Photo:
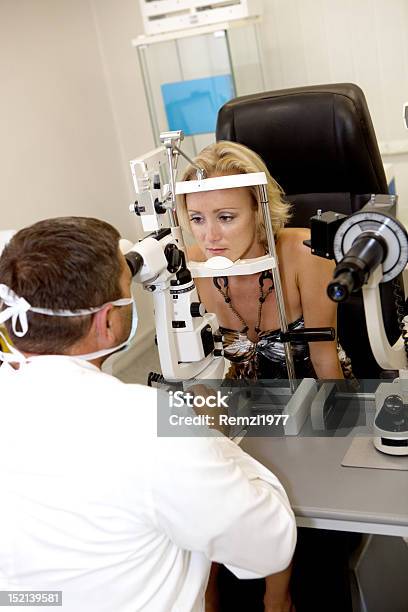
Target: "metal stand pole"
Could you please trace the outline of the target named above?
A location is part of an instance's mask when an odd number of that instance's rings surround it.
[[[269,211],[267,190],[264,184],[259,186],[261,204],[265,225],[266,234],[268,243],[269,255],[274,258],[276,265],[272,270],[272,274],[275,290],[279,321],[281,331],[285,333],[288,329],[285,307],[279,270],[279,266],[276,251],[273,230]],[[292,350],[289,342],[284,342],[284,348],[289,382],[292,393],[296,388],[296,376],[293,359]]]

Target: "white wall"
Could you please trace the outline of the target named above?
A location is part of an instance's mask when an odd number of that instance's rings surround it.
[[[403,127],[402,114],[402,103],[408,100],[408,1],[402,0],[264,0],[263,40],[267,70],[268,88],[275,89],[322,83],[353,82],[359,85],[365,93],[384,161],[394,165],[400,199],[400,214],[408,224],[408,131]]]
[[[3,224],[19,227],[43,217],[64,214],[96,214],[125,227],[125,216],[120,214],[122,204],[128,201],[125,178],[126,170],[118,156],[119,139],[115,127],[96,35],[95,24],[90,4],[81,0],[18,0],[3,0],[0,4],[0,35],[1,39],[0,72],[2,91],[0,98],[1,165],[0,198]]]
[[[129,169],[129,161],[155,147],[137,54],[136,50],[131,46],[131,39],[142,32],[142,22],[138,2],[134,0],[90,0],[94,15],[99,47],[107,89],[121,157],[120,163],[133,199],[133,186]]]
[[[136,1],[64,0],[0,0],[0,81],[2,85],[0,100],[0,163],[1,171],[0,192],[1,228],[19,228],[43,218],[64,215],[79,215],[100,217],[115,225],[125,237],[137,239],[137,224],[128,212],[129,203],[134,199],[128,162],[135,154],[151,149],[153,144],[135,52],[130,45],[130,39],[140,27],[140,17]],[[150,298],[138,288],[137,295],[139,314],[139,337],[152,336],[153,318]]]

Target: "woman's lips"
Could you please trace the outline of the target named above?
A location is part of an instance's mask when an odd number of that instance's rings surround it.
[[[224,248],[207,248],[206,250],[211,253],[216,254],[218,254],[226,251],[226,249]]]

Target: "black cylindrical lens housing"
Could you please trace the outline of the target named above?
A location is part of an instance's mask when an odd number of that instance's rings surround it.
[[[378,265],[384,261],[387,252],[384,240],[379,236],[370,232],[365,232],[354,241],[352,246],[336,267],[333,280],[327,287],[327,293],[330,299],[336,302],[341,302],[347,299],[351,293],[359,290],[366,282],[370,274]]]
[[[126,261],[131,271],[133,277],[134,276],[135,276],[143,266],[143,259],[141,255],[135,251],[131,251],[127,253],[126,252],[125,257]]]

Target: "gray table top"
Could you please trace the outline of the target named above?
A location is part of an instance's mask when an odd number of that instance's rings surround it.
[[[371,436],[375,410],[373,402],[348,403],[339,421],[337,416],[342,409],[341,401],[336,407],[336,427],[326,432],[314,431],[308,419],[297,437],[263,437],[260,430],[257,437],[245,436],[239,446],[275,473],[285,488],[299,523],[313,519],[336,522],[337,526],[328,527],[347,530],[351,521],[356,524],[352,530],[408,536],[408,471],[341,466],[343,459],[355,436]],[[364,523],[367,527],[360,529],[359,523]]]
[[[352,441],[350,437],[332,438],[328,437],[276,438],[245,437],[241,443],[241,448],[274,472],[285,487],[295,513],[299,517],[308,517],[396,525],[408,526],[408,471],[403,471],[348,467],[341,466],[341,462]]]

